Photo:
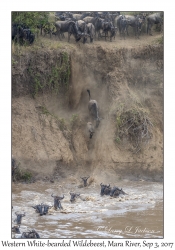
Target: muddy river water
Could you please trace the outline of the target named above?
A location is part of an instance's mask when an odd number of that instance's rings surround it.
[[[23,232],[35,229],[39,234],[41,238],[127,238],[163,238],[163,184],[158,182],[134,181],[127,181],[120,181],[117,186],[123,189],[128,195],[122,196],[118,198],[112,198],[109,196],[100,196],[100,184],[92,184],[87,187],[78,188],[76,184],[68,184],[60,185],[60,183],[41,182],[37,182],[29,184],[17,183],[12,183],[12,226],[16,225],[14,221],[16,217],[15,212],[25,212],[26,216],[22,218],[22,222],[19,230]],[[53,205],[53,199],[52,194],[61,196],[64,194],[65,198],[61,202],[63,210],[54,210],[52,207],[47,215],[40,216],[32,207],[41,203]],[[70,191],[74,191],[81,194],[82,199],[78,198],[74,203],[70,203]],[[12,234],[15,239],[21,235]]]

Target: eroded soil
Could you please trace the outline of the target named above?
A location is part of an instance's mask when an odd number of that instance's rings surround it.
[[[159,42],[162,35],[154,32],[152,36],[142,35],[139,40],[130,35],[126,40],[122,40],[117,36],[115,41],[96,41],[92,44],[75,43],[72,37],[69,44],[66,40],[61,42],[54,39],[44,38],[39,38],[33,48],[22,48],[20,56],[16,56],[15,52],[12,56],[16,62],[12,67],[12,152],[21,168],[32,173],[35,180],[40,179],[58,181],[62,178],[71,177],[78,178],[82,175],[89,175],[98,182],[112,182],[126,178],[132,180],[141,179],[159,181],[163,181],[163,46]],[[33,98],[30,91],[33,77],[29,74],[29,68],[35,66],[33,75],[39,72],[45,80],[50,68],[58,61],[63,50],[70,55],[71,75],[68,91],[60,90],[58,94],[52,93],[44,88]],[[139,151],[134,150],[135,145],[127,137],[119,140],[116,127],[116,119],[117,115],[129,109],[141,110],[147,114],[153,126],[150,129],[150,138],[144,143]],[[85,127],[88,121],[95,122],[88,113],[88,98],[87,89],[91,90],[92,98],[97,100],[99,107],[99,114],[102,119],[99,126],[95,131],[93,138],[90,139]]]

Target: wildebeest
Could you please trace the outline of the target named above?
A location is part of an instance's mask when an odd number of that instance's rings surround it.
[[[78,193],[74,193],[70,192],[71,198],[70,197],[70,202],[75,202],[75,199],[80,196],[80,193],[76,194]]]
[[[114,187],[111,189],[110,196],[113,197],[118,197],[120,194],[125,195],[127,194],[121,189],[123,188],[119,189],[118,187]]]
[[[12,26],[12,40],[13,40],[21,44],[22,46],[25,42],[29,42],[29,44],[32,44],[34,42],[35,36],[27,26],[23,24],[19,24],[13,23]]]
[[[57,35],[61,41],[61,35],[65,33],[66,32],[68,32],[68,42],[70,41],[70,37],[72,33],[73,34],[75,38],[76,41],[79,41],[81,38],[81,33],[79,33],[74,21],[57,21],[55,24],[57,31]]]
[[[128,22],[127,29],[127,35],[129,35],[128,30],[128,26],[129,26],[133,27],[135,35],[135,37],[139,38],[139,36],[141,32],[142,25],[144,21],[144,17],[139,15],[135,16],[129,15],[127,15],[125,16]]]
[[[110,41],[112,41],[112,37],[115,37],[115,28],[112,22],[104,22],[103,25],[103,32],[105,35],[105,41],[107,36],[108,36],[108,31],[110,34]]]
[[[21,234],[20,229],[19,231],[20,225],[17,226],[13,226],[12,228],[12,232],[16,233],[17,234]]]
[[[101,185],[101,190],[100,194],[101,196],[106,195],[110,195],[111,189],[110,184],[108,185],[102,184],[101,182],[100,187]]]
[[[24,39],[30,43],[31,44],[34,42],[35,36],[31,31],[30,29],[23,29],[24,35]]]
[[[147,17],[147,35],[149,32],[149,35],[152,35],[151,30],[151,29],[153,25],[154,24],[158,24],[162,25],[163,23],[162,13],[156,13],[152,14],[148,16]]]
[[[83,18],[83,22],[84,20],[86,24],[91,23],[94,25],[95,23],[96,17],[86,16],[87,17]]]
[[[77,20],[83,20],[84,17],[85,19],[85,17],[90,15],[90,12],[85,12],[81,14],[72,14],[72,17],[76,19]]]
[[[100,122],[101,118],[99,118],[98,109],[98,105],[96,100],[92,100],[91,98],[90,91],[88,88],[87,91],[89,95],[89,99],[88,108],[91,116],[96,119],[96,126],[97,128]]]
[[[89,135],[90,140],[95,132],[94,131],[94,127],[92,123],[93,122],[87,122],[87,130],[89,134]]]
[[[32,230],[28,232],[23,232],[21,236],[21,238],[40,238],[40,235],[34,230]]]
[[[83,42],[84,44],[87,40],[88,35],[89,36],[87,32],[87,26],[85,22],[86,21],[81,20],[77,20],[79,21],[75,21],[77,22],[75,23],[79,34],[81,34],[81,37],[83,38]]]
[[[101,36],[101,32],[99,32],[103,30],[105,20],[101,18],[97,17],[95,20],[95,25],[94,23],[95,29],[95,37],[97,33],[98,35],[98,40]]]
[[[128,21],[125,16],[121,15],[118,17],[118,18],[117,22],[119,30],[120,36],[124,38],[125,39],[127,31],[128,25]]]
[[[24,214],[19,213],[19,215],[16,211],[15,213],[17,216],[17,218],[13,221],[17,223],[17,224],[21,224],[22,218],[23,217],[25,216],[25,212]]]
[[[80,177],[83,181],[84,187],[88,186],[87,185],[87,181],[90,176],[86,177]]]
[[[50,206],[42,203],[40,204],[35,206],[31,206],[36,210],[36,212],[40,214],[40,216],[45,215],[49,212],[47,211],[53,206]]]
[[[95,28],[93,24],[92,23],[88,23],[87,26],[87,34],[89,35],[90,41],[90,42],[94,42],[93,41],[95,34]]]
[[[61,200],[64,198],[64,194],[62,197],[58,196],[54,196],[53,194],[51,195],[54,199],[54,207],[56,211],[58,209],[56,208],[62,209],[63,209],[63,208],[60,201]]]

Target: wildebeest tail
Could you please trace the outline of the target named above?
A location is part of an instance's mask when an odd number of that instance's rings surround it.
[[[88,88],[87,91],[89,95],[89,101],[91,99],[90,94],[90,90]]]
[[[149,21],[147,21],[147,33],[148,35],[149,25]]]

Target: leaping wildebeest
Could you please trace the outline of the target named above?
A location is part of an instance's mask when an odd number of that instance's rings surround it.
[[[89,99],[88,108],[91,116],[96,119],[96,126],[97,128],[100,122],[101,118],[99,118],[99,116],[98,111],[99,113],[98,105],[96,100],[92,100],[91,98],[90,91],[88,88],[87,91],[89,95]]]
[[[87,130],[89,134],[89,135],[90,140],[95,132],[94,131],[94,127],[92,123],[91,122],[87,122]]]

